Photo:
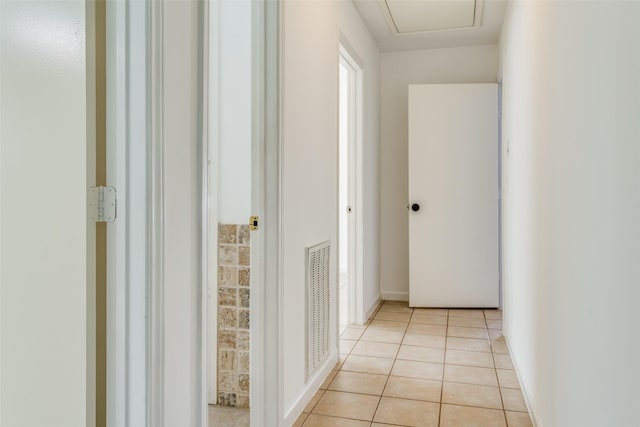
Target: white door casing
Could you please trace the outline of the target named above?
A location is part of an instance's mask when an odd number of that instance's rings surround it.
[[[410,306],[415,307],[498,307],[499,300],[498,211],[499,207],[498,174],[498,96],[496,84],[409,85],[409,203],[421,205],[417,213],[409,205],[410,281]]]

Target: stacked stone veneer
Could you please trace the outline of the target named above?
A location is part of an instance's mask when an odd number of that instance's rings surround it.
[[[250,233],[248,225],[220,224],[218,236],[219,247],[218,292],[218,405],[241,407],[249,407],[249,371],[250,361],[249,357],[250,297]]]

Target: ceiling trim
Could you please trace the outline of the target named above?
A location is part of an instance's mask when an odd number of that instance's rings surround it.
[[[389,6],[387,0],[377,0],[383,15],[391,32],[394,36],[417,35],[438,32],[445,32],[452,31],[467,30],[481,27],[484,7],[484,0],[475,0],[474,15],[474,24],[471,26],[464,26],[452,28],[414,31],[407,31],[403,32],[399,31],[396,23],[394,20]]]

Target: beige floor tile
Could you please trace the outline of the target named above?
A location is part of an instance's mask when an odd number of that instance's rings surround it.
[[[380,311],[375,315],[375,320],[384,320],[395,321],[408,322],[411,316],[411,312],[404,312],[384,311]]]
[[[442,386],[442,382],[438,380],[431,380],[411,378],[390,376],[385,387],[383,395],[389,397],[436,402],[440,402]]]
[[[293,427],[301,427],[307,418],[309,414],[307,413],[302,413],[296,420],[292,426]]]
[[[361,421],[352,419],[332,417],[323,415],[311,414],[307,419],[303,427],[369,427],[369,421]]]
[[[491,353],[487,353],[470,351],[449,349],[446,353],[445,363],[447,364],[493,368],[494,366],[493,359]]]
[[[447,327],[442,325],[435,325],[419,323],[412,323],[408,325],[407,333],[414,334],[432,335],[439,336],[446,336],[447,331]]]
[[[490,340],[495,340],[504,339],[502,330],[500,329],[488,329],[489,337]]]
[[[494,361],[495,363],[495,367],[498,369],[509,369],[513,370],[514,368],[509,354],[493,354]]]
[[[469,338],[478,339],[487,339],[488,337],[486,329],[482,328],[463,327],[453,326],[449,326],[447,331],[447,335],[453,337]]]
[[[439,405],[438,403],[389,398],[383,397],[377,410],[374,419],[375,422],[386,423],[393,423],[399,425],[413,427],[438,427]]]
[[[376,396],[365,395],[359,394],[327,391],[322,397],[311,413],[316,414],[345,418],[350,418],[371,421],[376,410],[380,398]]]
[[[316,405],[324,394],[325,390],[318,390],[303,410],[304,413],[310,413],[314,409]]]
[[[509,353],[508,348],[505,341],[501,340],[493,340],[495,341],[491,341],[491,345],[493,353],[503,354],[507,354]]]
[[[387,379],[387,375],[373,374],[345,371],[340,371],[336,376],[328,389],[332,391],[338,391],[356,393],[378,395],[378,396],[382,395]]]
[[[486,328],[485,320],[484,318],[466,317],[450,317],[448,323],[449,327],[450,326],[473,327]]]
[[[452,365],[445,365],[444,381],[462,383],[483,385],[492,386],[498,386],[497,378],[495,369],[487,368]]]
[[[340,353],[343,354],[348,354],[350,353],[357,342],[358,341],[352,340],[340,339],[339,345]]]
[[[248,408],[227,407],[214,405],[208,405],[208,426],[227,426],[248,427],[250,423],[250,412]]]
[[[443,376],[443,370],[444,368],[442,364],[421,362],[402,360],[396,360],[390,375],[406,377],[436,380],[442,380]]]
[[[442,403],[457,404],[461,405],[495,409],[502,409],[502,403],[499,388],[487,386],[446,382],[443,384]]]
[[[371,427],[402,427],[404,426],[399,426],[396,424],[389,424],[373,423],[372,422]]]
[[[527,412],[527,408],[522,393],[520,389],[502,388],[501,390],[503,402],[505,410],[523,412]]]
[[[382,343],[366,341],[359,341],[354,347],[351,354],[375,357],[395,358],[397,354],[400,347],[400,344]]]
[[[340,337],[341,339],[352,340],[358,340],[362,335],[364,331],[364,328],[357,328],[349,326],[345,330],[341,335]]]
[[[487,352],[491,353],[491,348],[488,340],[484,339],[477,339],[454,337],[448,337],[446,345],[447,350],[452,349],[471,351]]]
[[[496,370],[500,387],[507,388],[515,388],[519,389],[520,387],[518,379],[516,374],[514,370],[508,370],[498,369]]]
[[[409,305],[408,301],[392,300],[384,300],[383,303],[383,305],[398,305],[406,307],[409,307]]]
[[[496,320],[501,320],[502,318],[502,311],[494,309],[493,310],[487,309],[488,310],[484,310],[485,317],[488,321],[489,319]]]
[[[401,344],[408,345],[439,348],[445,348],[446,337],[442,336],[436,336],[420,334],[410,333],[406,333]]]
[[[395,312],[406,313],[410,313],[413,311],[406,305],[394,304],[390,304],[385,302],[380,308],[377,313],[384,312]]]
[[[341,370],[348,371],[388,375],[393,365],[394,361],[393,359],[372,357],[366,356],[350,355],[342,366]]]
[[[405,334],[404,331],[398,331],[375,328],[369,327],[361,337],[361,341],[367,341],[388,343],[399,344],[401,343]]]
[[[415,308],[414,310],[414,314],[426,314],[442,316],[448,316],[449,311],[448,309],[436,308]]]
[[[449,309],[449,317],[462,317],[473,318],[484,319],[484,314],[483,310],[473,309]]]
[[[528,413],[518,412],[514,412],[506,411],[505,414],[506,414],[507,422],[508,427],[534,427],[530,417]]]
[[[504,412],[500,410],[443,404],[441,408],[440,427],[506,427],[506,424]]]
[[[436,363],[444,363],[444,356],[445,352],[444,349],[425,347],[401,345],[397,357],[398,359],[407,360]]]
[[[395,331],[399,331],[403,332],[406,331],[408,324],[408,320],[404,322],[385,320],[379,320],[375,319],[370,322],[368,329],[377,329]]]
[[[502,330],[503,326],[502,320],[498,319],[487,319],[486,321],[488,329],[497,329]]]
[[[415,311],[411,317],[411,323],[420,323],[446,326],[448,321],[448,316],[437,315],[425,313],[420,313]]]
[[[348,356],[340,354],[339,357],[338,362],[337,360],[336,364],[333,369],[336,370],[340,369],[343,364]]]
[[[335,369],[331,371],[327,377],[323,382],[320,387],[321,390],[327,389],[330,384],[331,383],[338,372],[339,371]]]

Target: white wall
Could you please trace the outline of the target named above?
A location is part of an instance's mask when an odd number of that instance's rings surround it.
[[[73,1],[63,2],[0,2],[1,51],[0,55],[0,426],[95,426],[95,224],[87,219],[87,189],[95,183],[95,77],[93,26],[89,24],[94,16],[89,3]]]
[[[212,46],[213,54],[212,68],[216,67],[218,81],[212,84],[218,89],[217,104],[212,106],[212,112],[218,115],[216,125],[210,127],[212,141],[218,150],[217,172],[218,180],[218,222],[229,224],[247,224],[251,214],[251,159],[252,117],[252,12],[251,1],[242,0],[238,1],[223,0],[216,2],[212,29],[217,35],[217,46]]]
[[[380,259],[380,284],[383,298],[408,301],[409,283],[409,260],[408,213],[406,208],[408,201],[408,84],[444,83],[496,83],[499,53],[498,46],[488,46],[466,47],[387,53],[380,55],[380,138]]]
[[[503,121],[504,231],[504,327],[513,358],[539,427],[591,427],[602,426],[631,427],[639,424],[635,404],[639,399],[640,366],[637,362],[640,349],[638,302],[640,298],[640,91],[640,52],[636,43],[640,38],[640,4],[636,2],[515,2],[509,5],[502,37],[502,54],[504,94]]]
[[[342,32],[364,62],[364,166],[365,288],[365,306],[377,302],[378,288],[378,217],[377,213],[378,151],[378,50],[350,1],[331,1],[313,2],[285,1],[282,6],[283,32],[282,68],[283,96],[282,159],[283,279],[284,412],[292,417],[301,410],[313,391],[305,382],[305,247],[327,240],[331,240],[333,251],[332,282],[337,286],[336,270],[338,179],[338,57],[339,33]],[[337,357],[337,332],[332,341],[333,357]]]

